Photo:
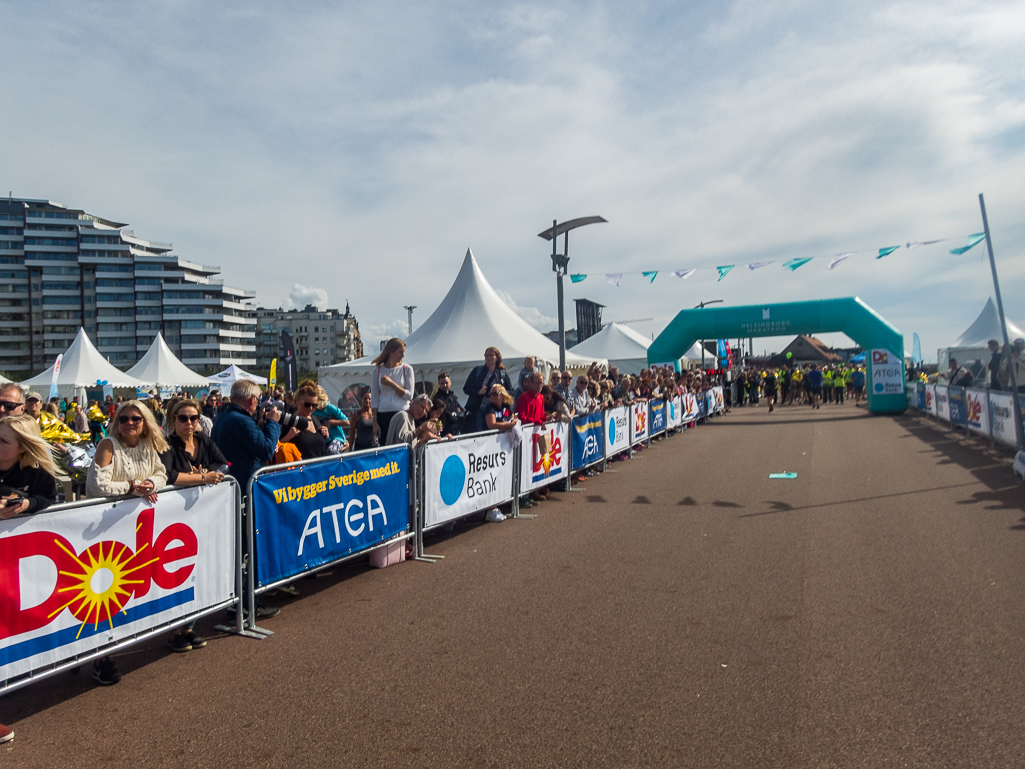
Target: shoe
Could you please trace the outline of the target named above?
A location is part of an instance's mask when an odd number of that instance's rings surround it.
[[[528,497],[525,500],[521,500],[519,504],[520,508],[529,509],[537,506],[537,503]]]
[[[199,636],[193,631],[190,630],[184,634],[185,638],[190,642],[191,648],[196,649],[204,648],[207,644],[207,640],[203,637]]]
[[[499,508],[493,508],[487,512],[485,518],[487,522],[500,522],[505,520],[506,516],[500,512]]]
[[[256,612],[256,619],[263,619],[275,616],[280,612],[280,608],[270,606],[258,605]],[[234,618],[237,613],[235,605],[227,607],[226,611],[230,618]],[[243,617],[248,617],[249,614],[248,609],[243,609]]]
[[[14,739],[15,734],[13,730],[9,727],[0,723],[0,744],[7,743]]]
[[[168,640],[168,645],[171,650],[177,653],[184,653],[192,650],[192,644],[185,634],[176,634]]]
[[[290,583],[290,584],[283,585],[276,588],[276,592],[280,593],[285,594],[292,597],[298,597],[300,593],[297,587]]]
[[[120,682],[121,676],[114,663],[108,656],[94,662],[93,669],[93,678],[99,685],[104,686],[114,685]]]

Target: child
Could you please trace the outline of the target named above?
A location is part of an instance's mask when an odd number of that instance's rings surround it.
[[[0,518],[7,519],[22,513],[39,513],[57,500],[57,487],[54,475],[55,469],[50,446],[42,438],[35,420],[27,414],[0,418],[0,505]]]
[[[519,373],[518,380],[518,385],[514,394],[514,399],[518,398],[524,391],[525,387],[524,383],[529,376],[533,374],[535,361],[534,357],[528,355],[524,360],[524,364]]]

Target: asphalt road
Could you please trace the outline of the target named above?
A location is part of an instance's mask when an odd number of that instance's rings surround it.
[[[205,620],[198,628],[212,638],[208,648],[174,656],[157,640],[117,656],[124,678],[117,687],[95,688],[87,674],[57,676],[0,700],[0,720],[15,727],[18,738],[0,751],[0,763],[14,767],[768,767],[1016,767],[1025,763],[1025,496],[1010,474],[1008,457],[916,417],[874,417],[847,405],[821,408],[745,409],[662,442],[539,508],[537,519],[465,524],[428,542],[428,552],[447,556],[436,564],[409,562],[377,572],[361,564],[336,569],[332,576],[297,583],[304,594],[264,624],[277,632],[264,642],[219,636]],[[769,472],[796,471],[795,480],[769,480]]]

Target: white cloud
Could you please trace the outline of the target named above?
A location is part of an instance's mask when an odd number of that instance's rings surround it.
[[[408,336],[408,324],[406,320],[395,320],[389,323],[377,324],[360,323],[361,336],[364,345],[365,353],[371,357],[375,357],[380,350],[380,342],[395,337],[404,338]]]
[[[558,329],[558,317],[550,317],[543,314],[541,310],[536,307],[526,306],[519,306],[508,292],[496,289],[496,292],[505,303],[532,326],[543,333]],[[567,318],[567,327],[572,326],[573,322],[571,318]]]
[[[313,287],[308,287],[298,283],[294,283],[289,294],[289,301],[293,307],[300,310],[308,305],[312,305],[319,310],[324,310],[328,309],[328,294],[325,289]]]

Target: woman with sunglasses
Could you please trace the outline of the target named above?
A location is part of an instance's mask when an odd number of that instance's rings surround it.
[[[489,430],[496,429],[503,432],[510,430],[518,424],[518,419],[512,412],[513,398],[503,386],[499,384],[492,385],[488,394],[488,401],[482,408],[484,427]]]
[[[227,461],[220,450],[209,437],[200,431],[200,408],[196,400],[177,400],[168,411],[169,450],[161,455],[167,474],[168,485],[182,486],[213,485],[223,480],[224,475],[216,470],[226,465]]]
[[[129,400],[119,405],[110,426],[110,435],[99,442],[86,482],[86,496],[90,498],[116,496],[128,494],[145,498],[152,503],[156,503],[156,492],[167,484],[167,473],[160,455],[168,449],[168,445],[150,409],[138,400]],[[121,677],[111,657],[105,657],[94,662],[93,677],[98,684],[107,686],[119,683]]]

